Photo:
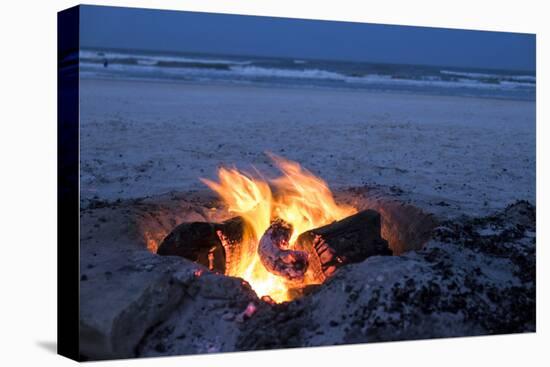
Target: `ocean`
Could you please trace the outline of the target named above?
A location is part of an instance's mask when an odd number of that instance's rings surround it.
[[[79,74],[81,78],[104,79],[167,81],[178,82],[225,83],[271,86],[324,88],[339,88],[380,91],[391,91],[437,95],[467,96],[493,98],[523,100],[535,100],[536,84],[536,76],[534,72],[507,70],[460,68],[454,67],[322,60],[202,54],[190,53],[167,53],[131,50],[118,50],[80,49],[79,54]]]

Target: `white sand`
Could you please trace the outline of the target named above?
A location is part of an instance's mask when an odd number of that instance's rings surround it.
[[[356,91],[236,86],[81,80],[81,184],[82,198],[116,199],[146,196],[174,190],[181,191],[205,188],[198,177],[214,178],[219,164],[235,165],[247,170],[253,165],[261,171],[275,173],[263,151],[268,150],[298,162],[323,178],[333,187],[367,185],[395,186],[404,190],[403,197],[422,207],[468,214],[487,214],[520,198],[535,202],[535,102]]]

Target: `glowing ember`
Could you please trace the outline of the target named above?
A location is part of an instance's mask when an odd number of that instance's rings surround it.
[[[203,272],[204,274],[204,270],[200,269],[198,269],[194,271],[194,275],[195,277],[199,277],[202,276]]]
[[[243,217],[246,223],[244,239],[242,245],[243,249],[239,261],[234,261],[226,271],[227,275],[240,277],[248,281],[259,297],[269,296],[276,302],[289,301],[288,286],[285,279],[267,271],[260,260],[257,249],[259,240],[269,226],[272,219],[278,217],[291,224],[294,229],[290,241],[291,250],[299,235],[304,232],[330,223],[356,213],[355,208],[336,204],[331,191],[323,180],[304,169],[297,163],[269,154],[270,157],[281,171],[283,175],[269,182],[274,189],[273,193],[267,181],[262,178],[255,178],[234,168],[219,168],[219,183],[206,179],[200,179],[218,194],[228,207],[229,211]],[[310,278],[304,285],[314,283]]]

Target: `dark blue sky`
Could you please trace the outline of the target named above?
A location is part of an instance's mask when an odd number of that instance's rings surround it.
[[[436,28],[414,27],[261,17],[109,7],[83,6],[81,10],[81,47],[97,47],[227,54],[364,61],[504,69],[535,70],[535,36],[530,34],[457,30]]]

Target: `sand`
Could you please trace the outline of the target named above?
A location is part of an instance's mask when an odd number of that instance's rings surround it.
[[[87,359],[169,355],[441,337],[535,331],[535,207],[523,202],[504,208],[519,199],[535,202],[535,102],[335,90],[83,80],[81,86],[81,129],[80,314],[81,354]],[[274,174],[266,149],[296,161],[322,177],[335,189],[337,201],[354,205],[357,209],[376,208],[383,216],[382,234],[399,256],[374,256],[360,263],[346,265],[320,289],[293,302],[274,307],[260,301],[242,280],[209,272],[182,258],[154,255],[157,244],[179,223],[193,221],[219,221],[233,215],[217,205],[211,192],[200,182],[199,177],[215,178],[217,167],[222,164]],[[258,312],[242,323],[239,317],[252,301]],[[438,227],[434,232],[431,214],[422,213],[415,206],[434,214]],[[449,221],[438,221],[444,217],[461,216]]]
[[[83,358],[88,360],[297,347],[509,333],[534,332],[536,323],[535,296],[535,207],[525,202],[517,203],[487,218],[461,218],[441,223],[423,248],[396,256],[372,256],[361,262],[344,266],[323,286],[309,291],[296,301],[273,306],[259,300],[246,283],[239,279],[210,272],[200,265],[175,256],[158,256],[146,250],[149,244],[147,232],[165,234],[178,223],[197,220],[216,221],[231,214],[222,210],[210,211],[198,194],[182,193],[108,203],[100,201],[81,212],[80,279],[80,349]],[[406,222],[392,226],[403,236],[414,227],[415,216],[406,211],[397,217]],[[362,190],[352,190],[347,194],[356,200],[359,211],[372,205]],[[258,311],[245,321],[241,316],[252,302]],[[383,218],[392,220],[384,211]],[[393,237],[386,237],[391,245]]]
[[[84,207],[90,198],[110,200],[140,197],[175,191],[204,190],[198,177],[215,178],[217,166],[228,165],[251,171],[253,166],[269,175],[276,173],[264,151],[270,151],[296,161],[326,180],[331,187],[379,186],[424,209],[444,211],[451,215],[486,215],[520,198],[535,203],[535,102],[458,97],[304,88],[292,88],[125,81],[81,80],[81,197]]]

